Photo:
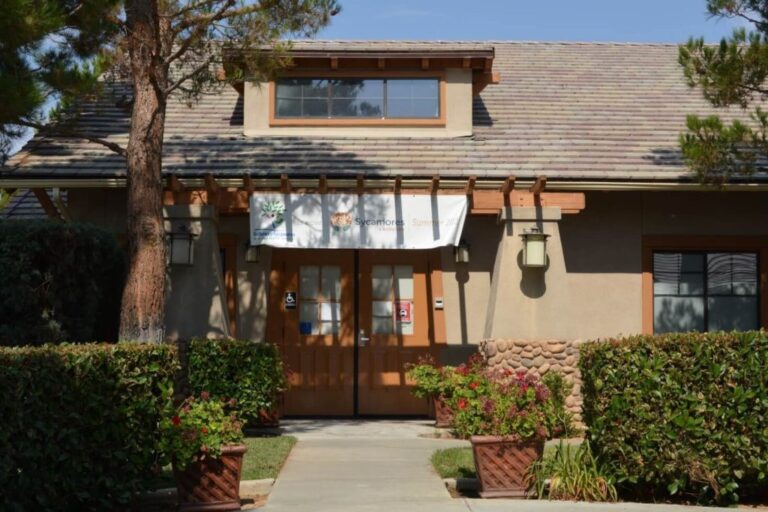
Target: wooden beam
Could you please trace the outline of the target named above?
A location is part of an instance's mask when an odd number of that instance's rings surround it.
[[[514,188],[514,185],[516,180],[515,176],[510,176],[508,177],[507,177],[502,185],[501,190],[502,194],[506,195],[510,193]]]
[[[384,58],[379,58],[377,64],[379,70],[384,70],[386,67],[386,59]]]
[[[339,59],[336,57],[332,57],[330,60],[330,67],[335,70],[338,69]]]
[[[464,57],[462,60],[462,67],[465,69],[469,69],[471,66],[471,58],[469,57]]]
[[[399,175],[395,177],[395,179],[394,190],[395,194],[400,194],[402,189],[402,176]]]
[[[430,188],[430,192],[431,194],[435,194],[438,192],[440,184],[440,175],[436,175],[432,177]]]
[[[290,194],[291,192],[291,184],[287,174],[282,174],[280,179],[281,181],[280,189],[283,194]]]
[[[491,58],[486,58],[484,62],[484,70],[487,72],[491,72],[493,63],[493,59]]]
[[[474,191],[477,178],[476,176],[470,176],[468,179],[465,192],[467,196],[471,197]]]
[[[357,195],[363,195],[365,190],[364,176],[362,174],[358,174],[356,178],[356,189]]]
[[[546,176],[539,176],[531,187],[529,191],[535,195],[539,195],[545,189],[546,185]]]
[[[502,194],[497,191],[476,189],[472,196],[472,214],[483,214],[496,215],[505,207],[532,207],[536,206],[549,207],[560,207],[563,214],[577,214],[585,208],[585,194],[580,192],[566,192],[550,193],[544,192],[538,195],[528,191],[513,190],[510,194]]]
[[[205,176],[205,186],[207,194],[207,203],[210,205],[214,205],[218,210],[218,206],[220,194],[220,187],[211,173]]]
[[[41,188],[33,188],[32,190],[38,201],[44,210],[49,219],[56,220],[63,220],[59,212],[56,208],[52,200],[48,195],[46,190]]]
[[[328,184],[326,175],[321,175],[319,178],[318,185],[318,189],[321,194],[327,194],[328,190]]]
[[[430,60],[427,58],[422,58],[421,61],[421,69],[424,70],[428,70],[430,65]]]

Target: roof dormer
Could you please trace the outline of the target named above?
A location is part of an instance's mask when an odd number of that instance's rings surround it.
[[[282,70],[270,81],[246,80],[243,85],[244,105],[244,134],[248,136],[333,136],[356,137],[456,137],[472,135],[472,98],[487,85],[499,81],[493,70],[494,50],[492,46],[463,43],[328,42],[309,41],[293,43],[289,52],[291,65]]]

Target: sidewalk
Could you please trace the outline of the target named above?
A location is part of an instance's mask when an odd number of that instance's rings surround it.
[[[434,430],[427,421],[362,421],[358,420],[318,421],[284,421],[284,432],[299,439],[276,481],[264,510],[268,512],[412,512],[564,512],[568,511],[627,512],[710,512],[735,510],[730,509],[625,503],[613,504],[600,504],[526,500],[452,499],[443,482],[432,468],[429,459],[435,450],[455,446],[466,446],[467,442],[424,438],[418,434],[432,434]]]

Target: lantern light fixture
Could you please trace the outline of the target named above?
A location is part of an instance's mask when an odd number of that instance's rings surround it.
[[[542,268],[547,266],[547,256],[546,247],[547,239],[550,235],[544,234],[540,228],[536,227],[524,230],[521,236],[523,241],[523,259],[522,264],[524,267],[537,268]]]
[[[168,262],[172,265],[182,265],[191,266],[194,262],[194,239],[196,235],[190,231],[186,226],[181,226],[178,230],[167,234],[168,250]]]

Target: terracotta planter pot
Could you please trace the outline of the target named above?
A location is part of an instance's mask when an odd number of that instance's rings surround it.
[[[475,465],[480,484],[480,496],[484,498],[509,497],[522,497],[526,496],[527,487],[526,480],[530,466],[543,455],[544,440],[513,441],[501,436],[472,436],[470,440],[472,445]]]
[[[214,459],[208,458],[202,461],[190,464],[184,470],[179,470],[174,465],[174,474],[177,486],[178,495],[179,511],[191,512],[196,511],[239,511],[241,507],[239,492],[243,456],[247,450],[246,445],[234,445],[224,447],[220,458]]]
[[[448,428],[452,426],[453,422],[453,411],[447,402],[441,395],[432,399],[434,411],[435,423],[436,428]]]

